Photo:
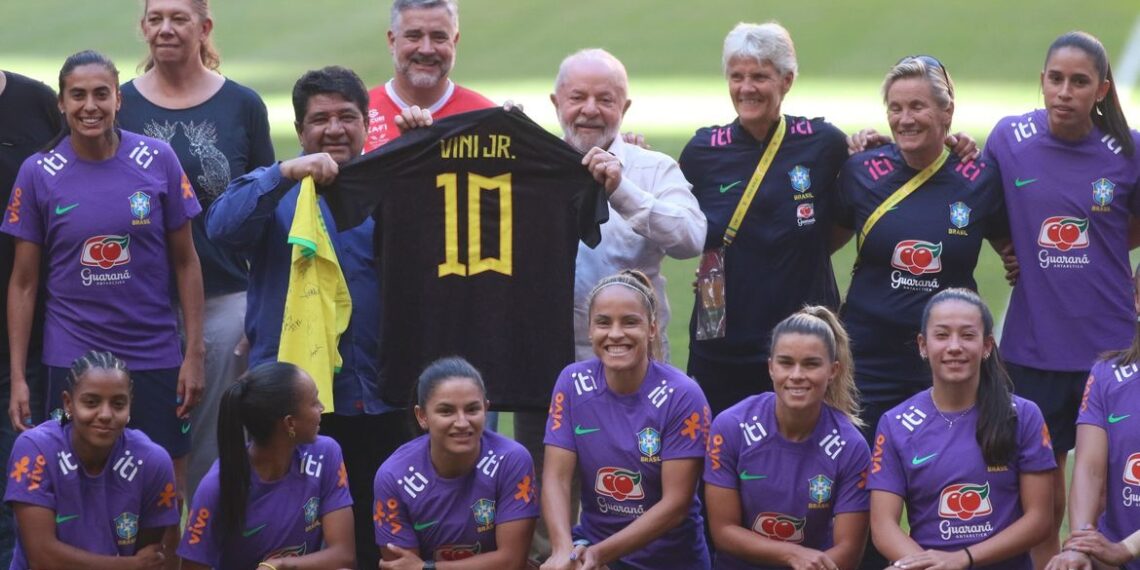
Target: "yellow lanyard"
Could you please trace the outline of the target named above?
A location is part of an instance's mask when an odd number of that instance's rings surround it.
[[[865,222],[862,229],[857,236],[857,253],[861,252],[866,236],[881,217],[915,191],[935,174],[945,163],[950,153],[944,147],[938,159],[917,174],[894,192],[875,209]]]
[[[781,116],[777,128],[759,162],[754,173],[745,189],[743,194],[726,229],[723,240],[725,248],[730,245],[738,231],[743,219],[757,192],[761,182],[772,163],[786,133],[786,120]]]

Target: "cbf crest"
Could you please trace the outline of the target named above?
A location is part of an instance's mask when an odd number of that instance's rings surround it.
[[[128,512],[123,512],[114,519],[114,528],[120,544],[132,544],[137,536],[138,532],[138,515]]]
[[[817,504],[821,504],[829,502],[832,496],[833,481],[829,478],[822,474],[809,479],[809,497]]]
[[[471,508],[477,525],[477,532],[483,532],[489,530],[494,527],[495,515],[495,501],[487,499],[481,499],[473,504]]]
[[[316,523],[319,513],[320,499],[314,496],[309,498],[307,502],[303,506],[303,512],[306,524],[307,530]]]
[[[136,219],[141,220],[148,218],[151,212],[151,200],[148,194],[141,191],[137,191],[129,197],[130,210],[132,214]]]
[[[792,187],[798,193],[802,193],[806,192],[810,189],[811,185],[810,170],[802,165],[797,165],[788,173]]]
[[[1094,202],[1099,206],[1104,207],[1113,202],[1115,185],[1112,181],[1102,177],[1092,183]]]
[[[641,454],[648,458],[652,458],[658,455],[661,449],[661,438],[658,431],[651,427],[647,427],[637,433],[638,444],[638,448]]]
[[[957,228],[962,229],[969,225],[970,221],[971,209],[964,202],[959,201],[950,205],[950,220],[952,225]]]

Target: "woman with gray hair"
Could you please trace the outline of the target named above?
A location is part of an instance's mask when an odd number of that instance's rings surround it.
[[[946,150],[943,143],[949,131],[955,109],[954,85],[945,66],[933,56],[905,56],[889,70],[883,83],[882,94],[894,143],[853,155],[845,164],[838,179],[836,242],[842,243],[857,235],[857,258],[842,315],[852,340],[857,385],[863,398],[865,424],[874,426],[882,413],[930,385],[929,372],[916,347],[923,308],[936,292],[956,286],[977,290],[973,274],[984,237],[1000,250],[1007,241],[1008,231],[997,167],[985,162],[961,159]],[[898,420],[913,428],[930,418],[906,415]]]

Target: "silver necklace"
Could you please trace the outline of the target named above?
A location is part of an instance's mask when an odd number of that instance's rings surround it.
[[[931,394],[931,399],[937,413],[947,424],[947,431],[953,427],[954,423],[960,420],[968,414],[973,409],[976,404],[976,402],[967,407],[966,409],[960,412],[952,418],[944,414],[933,399],[933,394]]]

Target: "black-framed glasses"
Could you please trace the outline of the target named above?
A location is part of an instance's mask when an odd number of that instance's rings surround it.
[[[896,64],[897,65],[909,60],[915,60],[923,62],[926,66],[932,66],[938,68],[941,72],[945,81],[950,98],[953,99],[954,95],[953,85],[948,75],[948,72],[944,64],[934,56],[920,54],[902,57]]]

